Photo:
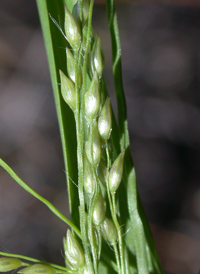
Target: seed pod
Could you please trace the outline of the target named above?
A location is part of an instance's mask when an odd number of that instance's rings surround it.
[[[7,272],[18,268],[23,265],[22,264],[22,262],[20,260],[13,258],[4,257],[0,258],[0,272]]]
[[[93,217],[93,221],[94,225],[98,227],[99,226],[100,226],[102,222],[103,222],[105,218],[106,208],[106,203],[103,199],[101,191],[100,191],[94,208]]]
[[[125,151],[124,149],[118,156],[114,162],[110,170],[109,174],[108,183],[110,191],[110,192],[115,193],[119,186],[121,182],[123,174],[123,163]]]
[[[94,123],[93,121],[93,127],[91,132],[90,130],[89,138],[85,145],[85,151],[88,159],[91,164],[95,167],[97,167],[100,161],[101,157],[101,143],[99,134],[96,120]]]
[[[87,118],[93,120],[97,115],[99,111],[101,101],[100,94],[100,88],[99,81],[97,73],[95,73],[91,82],[89,89],[85,94],[85,114]]]
[[[81,31],[79,25],[73,16],[68,9],[66,5],[65,8],[65,31],[66,37],[69,43],[73,49],[77,51],[79,48],[81,44]]]
[[[108,242],[112,244],[116,243],[118,237],[117,232],[117,230],[112,220],[107,218],[106,217],[101,226],[101,228],[104,239]]]
[[[103,141],[105,142],[109,139],[112,128],[112,113],[111,109],[110,98],[108,97],[105,102],[100,114],[98,121],[98,127],[100,135]]]
[[[75,238],[69,229],[67,232],[66,240],[64,238],[64,241],[66,241],[65,245],[65,253],[67,261],[68,261],[73,268],[77,270],[81,269],[85,266],[85,262],[84,253],[82,248],[79,243]]]
[[[61,84],[61,91],[63,98],[65,101],[74,112],[76,109],[76,99],[75,86],[73,82],[66,76],[65,75],[61,70],[59,70],[60,74]]]
[[[98,167],[98,172],[99,178],[101,182],[105,187],[106,185],[106,178],[107,168],[105,163],[101,158],[101,160]]]
[[[18,270],[18,273],[29,274],[54,274],[56,273],[56,269],[51,266],[43,264],[35,264],[20,270],[19,272]]]
[[[89,162],[87,158],[88,157],[85,157],[84,162],[84,188],[86,192],[90,197],[93,196],[95,190],[96,182],[94,177],[94,173],[90,163]]]
[[[96,71],[99,77],[100,78],[101,78],[104,67],[104,58],[102,46],[100,38],[98,34],[97,34],[93,47],[91,65],[93,73]]]

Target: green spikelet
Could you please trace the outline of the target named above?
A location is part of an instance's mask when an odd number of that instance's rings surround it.
[[[109,138],[111,133],[112,127],[112,113],[111,109],[110,98],[107,98],[101,111],[98,121],[98,127],[100,135],[103,141],[106,142]]]
[[[105,218],[106,208],[106,203],[103,199],[101,191],[100,191],[96,202],[93,214],[93,222],[95,226],[99,227],[101,225]]]
[[[85,157],[84,162],[84,188],[87,194],[91,197],[93,196],[95,189],[96,183],[93,170],[91,165],[88,160],[87,157]]]
[[[103,72],[104,66],[104,58],[102,46],[100,38],[98,34],[97,35],[94,44],[92,52],[91,65],[93,73],[96,71],[99,77],[100,79],[101,77]]]
[[[68,230],[67,233],[66,239],[64,239],[65,244],[64,242],[66,260],[67,260],[72,267],[72,268],[76,270],[83,269],[85,265],[85,261],[84,254],[83,250],[79,243],[75,238],[71,232],[72,231]]]
[[[123,165],[125,150],[123,150],[116,159],[113,164],[110,170],[109,175],[108,182],[109,188],[111,193],[115,193],[119,186],[121,182],[123,174]]]
[[[74,57],[71,51],[67,48],[66,49],[67,65],[67,72],[70,79],[75,83],[75,66]],[[78,80],[78,86],[81,87],[82,83],[82,73],[80,68],[79,72],[77,82]]]
[[[82,12],[83,22],[83,26],[87,23],[89,12],[89,1],[87,0],[83,0],[83,4],[82,2],[83,8]]]
[[[89,89],[85,94],[85,114],[87,118],[92,120],[93,119],[96,117],[99,111],[101,101],[100,92],[100,88],[99,81],[97,73],[95,73],[91,82]]]
[[[78,23],[68,9],[66,5],[65,7],[65,23],[64,25],[66,37],[68,41],[72,48],[73,49],[77,51],[79,48],[81,44],[81,31]]]
[[[60,70],[59,73],[60,71],[61,87],[61,91],[63,98],[65,101],[74,112],[76,109],[76,99],[75,86],[73,82]]]
[[[1,258],[0,259],[0,272],[6,272],[14,270],[20,267],[21,265],[22,267],[22,262],[20,260],[13,258],[3,257]]]
[[[35,264],[20,270],[19,272],[18,270],[18,273],[23,274],[54,274],[56,273],[56,269],[48,265],[42,264]]]
[[[106,217],[101,226],[101,228],[104,239],[108,242],[112,244],[116,243],[118,237],[117,232],[117,230],[112,220],[107,218]]]
[[[96,120],[95,122],[94,120],[92,130],[90,131],[89,138],[85,145],[85,151],[88,159],[91,164],[95,167],[97,167],[99,164],[101,157],[101,143],[99,134],[97,124]]]
[[[74,57],[70,50],[67,48],[66,47],[66,51],[67,65],[67,70],[69,78],[75,83],[75,66]]]

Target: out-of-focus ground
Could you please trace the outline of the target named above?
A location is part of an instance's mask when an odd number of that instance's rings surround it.
[[[152,4],[148,1],[138,2],[127,1],[118,4],[118,15],[122,46],[123,74],[127,102],[132,154],[135,164],[139,191],[148,217],[161,261],[166,273],[181,274],[197,274],[200,268],[200,97],[200,1],[156,1]],[[64,213],[68,214],[65,184],[65,177],[59,133],[45,51],[35,1],[17,0],[0,0],[0,155],[16,172],[26,182],[33,188],[48,199]],[[42,205],[23,190],[1,169],[0,174],[0,249],[35,257],[57,263],[63,263],[62,247],[62,239],[66,231],[66,226]],[[105,11],[105,7],[102,3],[94,8],[94,24],[102,39],[106,58],[105,78],[114,106],[113,82],[111,76],[110,42]]]

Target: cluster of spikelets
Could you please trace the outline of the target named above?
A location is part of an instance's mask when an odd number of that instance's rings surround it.
[[[68,270],[75,273],[97,273],[98,265],[101,255],[102,236],[108,244],[114,247],[119,273],[121,273],[120,268],[123,268],[123,259],[120,266],[118,251],[122,249],[116,245],[120,240],[120,228],[116,214],[116,209],[115,194],[121,182],[123,173],[123,168],[124,150],[120,153],[113,163],[111,163],[109,147],[109,141],[112,129],[112,111],[109,97],[105,98],[102,93],[102,75],[104,67],[104,59],[101,41],[99,35],[94,38],[91,27],[91,34],[86,38],[89,25],[88,18],[90,6],[89,0],[84,0],[75,4],[72,14],[65,6],[65,37],[68,42],[69,46],[66,50],[67,68],[67,76],[60,70],[61,89],[62,97],[74,113],[77,128],[80,127],[83,140],[82,145],[83,149],[76,152],[83,155],[77,155],[78,161],[82,158],[83,166],[83,177],[85,212],[84,219],[80,219],[80,223],[85,220],[84,228],[87,232],[87,243],[82,239],[83,248],[74,233],[68,230],[64,243],[65,262]],[[50,274],[61,273],[58,269],[46,264],[38,264],[28,265],[15,258],[0,258],[0,272],[5,272],[24,267],[17,273],[30,274],[35,274],[39,273]],[[87,260],[85,254],[84,244],[89,245],[92,259],[92,268],[88,266]],[[84,72],[84,63],[85,57],[87,62],[86,71]],[[79,138],[77,130],[77,143],[80,142]],[[106,209],[106,198],[109,204]],[[106,217],[107,213],[111,218]]]
[[[87,209],[86,216],[86,230],[88,230],[88,239],[91,249],[94,267],[94,272],[97,272],[97,262],[100,258],[101,252],[101,237],[103,236],[107,243],[116,246],[118,239],[118,223],[115,210],[115,201],[114,196],[121,182],[123,173],[123,167],[124,151],[122,151],[111,165],[110,160],[108,143],[112,129],[112,111],[109,96],[104,100],[102,94],[102,75],[104,67],[104,59],[101,41],[98,34],[94,40],[93,33],[90,37],[87,55],[85,54],[87,42],[86,36],[88,28],[89,0],[83,0],[81,7],[79,0],[74,7],[72,13],[65,7],[65,35],[70,47],[66,49],[67,69],[67,76],[60,70],[61,87],[62,97],[74,113],[76,123],[79,123],[77,119],[81,120],[83,129],[84,137],[82,155],[84,171],[84,195]],[[67,266],[76,271],[82,272],[85,267],[85,258],[83,249],[70,230],[68,230],[64,245]],[[85,57],[87,60],[86,82],[84,86],[83,64]],[[106,217],[106,196],[108,196],[111,219]],[[92,213],[92,228],[88,215]],[[77,69],[77,60],[81,60]],[[80,59],[76,56],[82,57]]]

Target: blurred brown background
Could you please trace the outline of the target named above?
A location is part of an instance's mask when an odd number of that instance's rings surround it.
[[[141,1],[117,1],[119,23],[122,45],[123,75],[127,101],[132,153],[135,164],[139,191],[145,208],[164,269],[169,274],[197,274],[200,268],[200,101],[200,1],[166,1]],[[68,214],[67,205],[67,192],[65,186],[65,177],[59,133],[45,51],[35,1],[19,0],[0,0],[0,157],[10,165],[22,179],[61,210],[64,214]],[[0,249],[63,264],[62,239],[66,231],[66,226],[42,205],[23,190],[1,169],[0,174]],[[113,83],[111,73],[110,41],[104,2],[99,0],[94,10],[94,24],[102,39],[106,58],[105,78],[114,106]],[[60,51],[65,50],[60,44]]]

